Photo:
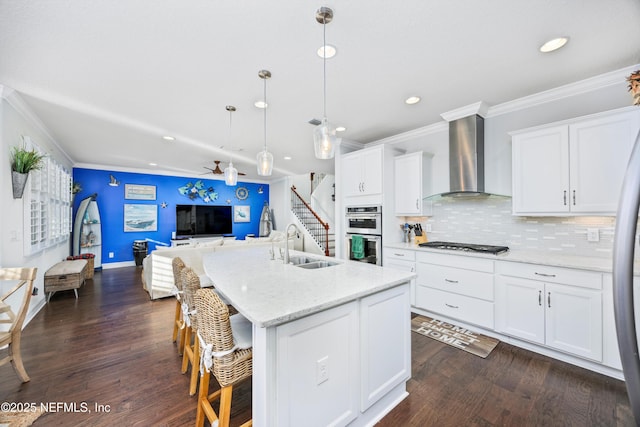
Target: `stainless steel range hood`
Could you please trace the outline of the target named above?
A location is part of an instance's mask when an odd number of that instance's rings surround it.
[[[485,190],[484,173],[484,119],[478,115],[473,115],[449,122],[449,177],[450,189],[448,193],[443,194],[443,196],[458,195],[468,195],[483,194]]]
[[[485,190],[484,145],[484,117],[489,106],[483,102],[478,103],[440,115],[449,122],[449,191],[440,196],[471,196],[486,195]]]

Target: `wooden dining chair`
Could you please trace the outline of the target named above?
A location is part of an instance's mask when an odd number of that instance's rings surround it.
[[[195,304],[195,292],[200,289],[200,278],[191,267],[184,267],[181,272],[181,278],[183,290],[182,295],[183,318],[185,322],[185,335],[183,351],[182,372],[183,374],[187,372],[190,364],[191,368],[189,394],[194,395],[197,389],[200,358],[199,348],[197,336],[198,326],[198,316]]]
[[[8,330],[0,332],[0,348],[7,346],[8,355],[0,360],[0,366],[5,364],[11,362],[16,373],[23,383],[31,381],[23,365],[20,348],[22,327],[28,310],[33,288],[33,283],[36,277],[37,272],[37,268],[0,268],[0,281],[4,281],[19,282],[0,298],[0,324],[9,324]],[[19,305],[14,303],[14,309],[8,304],[8,298],[19,290],[23,292]]]
[[[202,289],[197,291],[195,297],[196,309],[198,313],[198,335],[201,357],[201,368],[196,421],[196,427],[203,427],[205,416],[211,424],[221,427],[228,427],[230,421],[232,392],[235,385],[252,376],[252,324],[240,314],[229,316],[229,308],[212,289]],[[212,372],[221,388],[210,394],[209,387]],[[212,402],[219,400],[218,413],[213,409]],[[242,427],[252,426],[252,419],[242,424]]]
[[[183,290],[181,274],[182,270],[187,266],[180,257],[174,257],[172,260],[172,265],[174,280],[174,288],[171,290],[176,299],[176,303],[172,338],[172,342],[177,342],[177,347],[179,356],[183,354],[185,335],[185,325],[183,317],[182,302],[182,294]]]

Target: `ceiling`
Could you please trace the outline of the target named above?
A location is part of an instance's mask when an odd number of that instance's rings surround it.
[[[233,161],[246,180],[256,179],[255,156],[264,143],[264,112],[252,104],[263,97],[263,83],[257,71],[267,68],[273,75],[267,82],[267,144],[275,159],[272,180],[291,174],[333,171],[333,161],[314,159],[310,119],[323,117],[323,62],[316,52],[323,40],[323,28],[314,18],[319,6],[332,7],[335,17],[326,27],[327,43],[337,47],[338,55],[326,61],[328,121],[348,128],[339,135],[348,140],[365,143],[442,121],[439,114],[480,101],[495,105],[596,75],[640,63],[640,2],[636,0],[528,0],[455,1],[407,0],[396,3],[379,0],[326,1],[206,0],[141,0],[122,2],[110,0],[0,0],[0,84],[17,90],[75,164],[199,177],[216,160]],[[537,49],[544,41],[564,34],[571,39],[562,50],[544,54]],[[413,94],[423,98],[417,105],[406,105],[403,100]],[[236,105],[231,128],[225,105]],[[171,142],[161,139],[164,134],[177,138]]]

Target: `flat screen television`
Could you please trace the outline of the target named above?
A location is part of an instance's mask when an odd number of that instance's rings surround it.
[[[176,205],[176,237],[200,237],[224,235],[232,234],[233,219],[232,216],[232,206],[194,205]]]

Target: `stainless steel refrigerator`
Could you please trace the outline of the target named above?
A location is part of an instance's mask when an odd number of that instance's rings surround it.
[[[640,360],[635,318],[633,291],[633,272],[638,216],[640,205],[640,132],[636,140],[629,162],[621,192],[616,221],[613,258],[613,284],[615,321],[620,354],[626,386],[632,411],[638,425],[640,425]]]

